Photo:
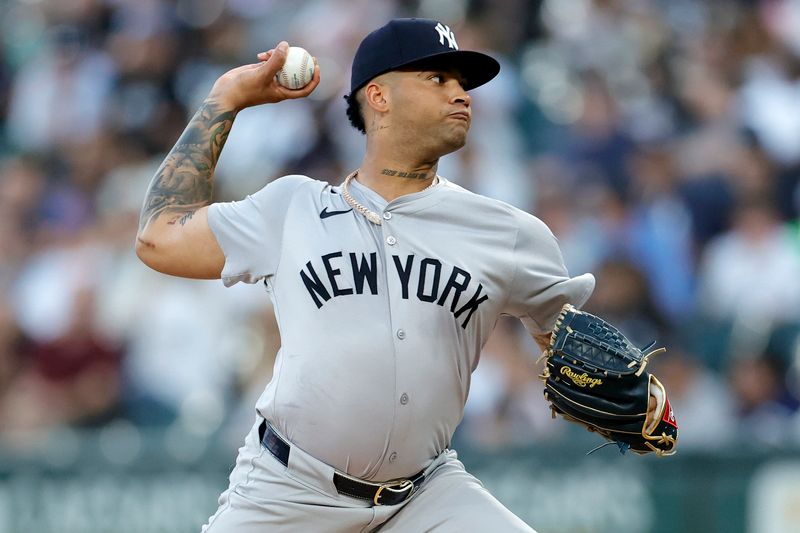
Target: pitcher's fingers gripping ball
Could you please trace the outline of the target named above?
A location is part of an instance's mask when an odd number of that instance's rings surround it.
[[[299,89],[306,86],[313,79],[315,66],[313,58],[304,48],[291,46],[288,50],[286,60],[282,68],[277,72],[276,77],[279,84],[290,89]]]
[[[636,347],[613,326],[602,319],[566,304],[562,309],[550,338],[550,345],[543,355],[546,365],[542,378],[545,384],[545,398],[550,402],[552,411],[597,433],[619,446],[622,453],[629,449],[641,454],[653,452],[660,456],[673,454],[677,443],[678,427],[664,387],[654,375],[644,372],[649,356],[665,350],[661,348],[646,353]]]

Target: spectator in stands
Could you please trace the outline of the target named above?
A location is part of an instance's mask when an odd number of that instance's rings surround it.
[[[737,410],[737,438],[740,443],[750,443],[757,447],[761,445],[779,446],[788,444],[794,438],[792,422],[800,404],[797,398],[787,387],[787,365],[782,359],[772,354],[766,353],[753,356],[745,355],[731,361],[729,376],[730,385],[735,398]]]
[[[778,216],[775,205],[769,198],[760,195],[742,198],[736,210],[732,229],[712,240],[704,251],[700,268],[698,301],[701,311],[707,316],[717,320],[735,322],[738,326],[757,331],[767,331],[777,322],[797,320],[800,314],[800,257]]]

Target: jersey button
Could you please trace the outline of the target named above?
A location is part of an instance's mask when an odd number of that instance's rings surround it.
[[[398,329],[396,333],[397,338],[401,339],[401,340],[405,338],[406,335],[404,330],[402,329]]]
[[[392,452],[389,457],[388,459],[390,463],[393,463],[397,458],[397,454],[396,452]]]
[[[386,220],[390,220],[392,218],[392,214],[389,212],[384,212],[383,214],[383,218]]]
[[[409,396],[405,393],[403,393],[400,398],[400,402],[402,405],[406,405],[407,404],[409,400]]]
[[[387,244],[388,244],[391,246],[395,245],[397,241],[397,240],[395,237],[390,235],[386,239]]]

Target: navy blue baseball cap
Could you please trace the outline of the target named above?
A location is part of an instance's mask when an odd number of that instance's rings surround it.
[[[459,50],[454,34],[448,26],[436,20],[417,18],[394,19],[367,35],[360,44],[353,59],[351,75],[351,95],[365,85],[373,78],[383,73],[403,67],[412,66],[416,63],[435,61],[437,65],[450,66],[459,71],[464,79],[464,89],[469,90],[484,84],[496,76],[500,69],[499,63],[493,58],[480,52]]]

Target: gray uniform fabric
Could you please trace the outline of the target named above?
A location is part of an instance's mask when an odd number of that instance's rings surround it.
[[[259,417],[239,452],[236,465],[231,475],[229,488],[220,497],[218,510],[204,527],[201,533],[262,533],[267,532],[360,533],[364,532],[399,533],[457,533],[516,532],[535,533],[532,529],[500,504],[475,477],[466,472],[455,451],[447,450],[432,460],[426,469],[427,480],[409,500],[394,506],[370,506],[370,503],[338,494],[332,482],[333,468],[294,446],[287,467],[274,458],[258,441]]]
[[[581,306],[591,294],[595,279],[589,274],[571,278],[566,271],[556,239],[542,221],[507,204],[472,193],[442,178],[432,188],[389,201],[355,181],[349,191],[359,202],[383,216],[383,225],[374,225],[349,207],[337,188],[304,176],[285,176],[239,202],[215,204],[209,208],[209,223],[225,255],[224,284],[264,281],[273,302],[282,340],[273,377],[255,407],[295,447],[329,467],[365,480],[380,481],[409,477],[443,454],[460,419],[480,352],[501,313],[519,317],[532,334],[549,332],[563,303]],[[425,491],[420,491],[406,506],[410,506]]]

